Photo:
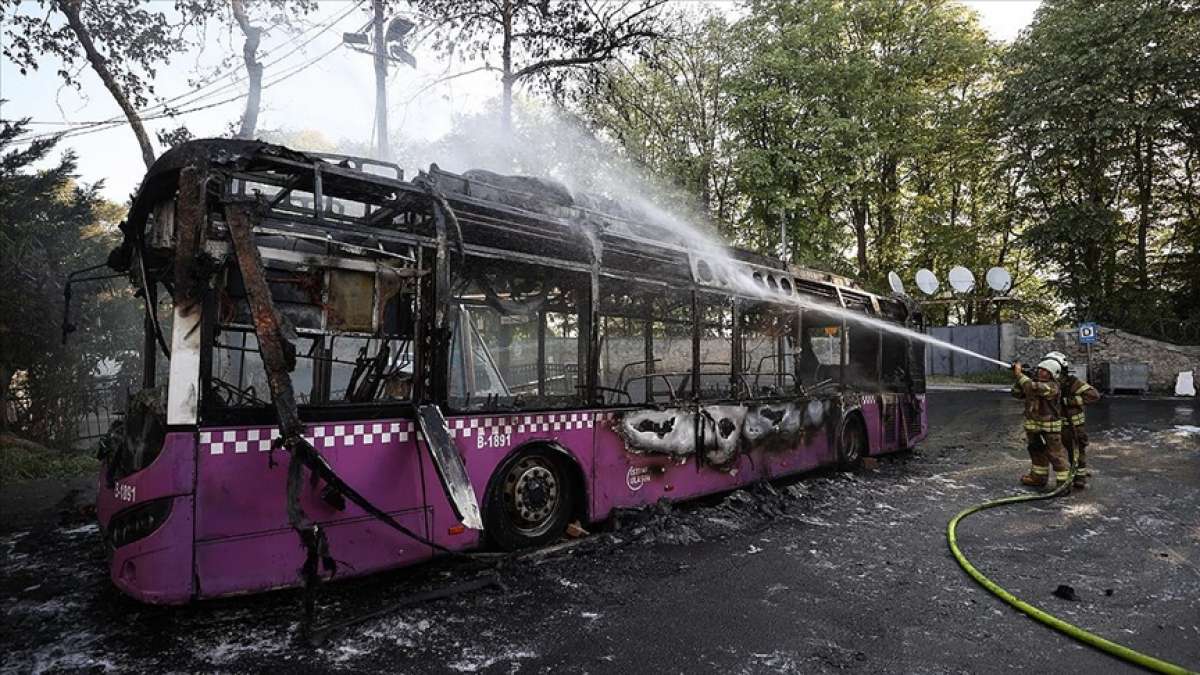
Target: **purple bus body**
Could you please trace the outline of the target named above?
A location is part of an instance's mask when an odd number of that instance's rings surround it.
[[[152,500],[173,499],[170,515],[151,535],[112,551],[111,578],[119,589],[143,602],[165,604],[298,586],[305,553],[287,520],[286,502],[287,453],[269,450],[276,428],[241,426],[168,433],[162,452],[150,466],[109,486],[102,477],[98,501],[99,521],[106,531],[116,512]],[[591,521],[603,520],[616,508],[648,505],[662,498],[680,500],[733,489],[759,479],[772,479],[833,463],[837,457],[829,421],[792,449],[755,448],[739,454],[731,468],[697,467],[695,456],[680,458],[632,453],[612,426],[617,412],[595,410],[450,417],[447,421],[477,495],[482,501],[494,472],[512,452],[532,442],[553,443],[570,454],[584,478],[586,516]],[[439,481],[430,453],[411,420],[374,420],[312,424],[307,436],[348,484],[411,530],[454,551],[479,546],[480,532],[462,528]],[[300,501],[307,515],[322,525],[339,561],[338,577],[357,576],[433,558],[434,550],[386,526],[348,502],[341,512],[320,498],[320,487],[305,479]],[[928,433],[924,395],[914,395],[914,408],[896,404],[904,396],[864,396],[860,408],[872,456],[911,447]],[[892,403],[886,425],[882,402]]]

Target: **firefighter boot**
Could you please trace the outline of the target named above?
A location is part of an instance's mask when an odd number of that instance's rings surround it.
[[[1074,480],[1074,487],[1082,489],[1087,487],[1089,477],[1091,476],[1091,471],[1087,468],[1086,453],[1086,446],[1080,446],[1077,451],[1077,455],[1076,476]]]
[[[1034,465],[1031,469],[1030,472],[1022,476],[1020,481],[1023,485],[1031,487],[1045,487],[1048,481],[1049,468]]]

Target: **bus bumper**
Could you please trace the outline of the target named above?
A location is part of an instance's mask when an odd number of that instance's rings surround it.
[[[139,601],[150,604],[181,604],[190,601],[194,595],[193,552],[193,496],[170,497],[162,502],[169,502],[170,509],[164,521],[147,536],[117,548],[112,548],[111,540],[121,523],[122,514],[117,515],[106,535],[110,548],[110,575],[115,586],[124,593]]]
[[[174,432],[166,434],[161,451],[146,468],[110,482],[107,477],[107,467],[102,467],[97,498],[97,516],[109,555],[109,573],[114,584],[123,592],[140,601],[153,604],[177,604],[189,601],[194,594],[193,554],[194,548],[194,489],[196,436],[194,432]]]

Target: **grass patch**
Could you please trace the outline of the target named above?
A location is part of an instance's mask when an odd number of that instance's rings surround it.
[[[5,436],[0,443],[0,477],[4,482],[53,478],[72,478],[96,474],[99,470],[99,462],[92,453],[85,451],[62,451],[50,449],[22,440],[17,441]]]

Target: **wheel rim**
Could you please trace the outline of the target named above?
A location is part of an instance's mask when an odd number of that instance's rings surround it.
[[[562,482],[553,464],[544,458],[536,457],[525,457],[514,464],[505,475],[504,492],[506,512],[514,528],[524,536],[535,537],[545,533],[551,527],[562,499]]]

